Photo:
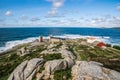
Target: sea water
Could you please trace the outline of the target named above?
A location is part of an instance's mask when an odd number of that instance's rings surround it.
[[[39,35],[40,36],[44,36],[44,38],[48,38],[48,36],[52,35],[57,37],[68,38],[74,38],[72,39],[79,38],[86,38],[91,36],[95,37],[100,40],[106,43],[109,43],[115,45],[120,45],[120,29],[106,28],[73,28],[75,27],[70,28],[66,27],[67,28],[59,27],[44,27],[38,28],[35,27],[31,28],[0,28],[0,52],[4,51],[13,47],[16,45],[20,44],[25,43],[31,42],[37,39]]]

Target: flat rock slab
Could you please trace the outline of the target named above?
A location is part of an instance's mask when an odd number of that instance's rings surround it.
[[[45,62],[44,61],[43,59],[35,58],[28,61],[29,60],[27,60],[23,62],[19,65],[17,67],[11,74],[8,79],[9,80],[32,80],[32,79],[34,76],[36,72],[38,67]]]
[[[73,80],[120,80],[120,73],[116,71],[108,69],[103,67],[101,63],[99,63],[91,61],[90,62],[84,61],[77,61],[76,63],[72,68],[72,74]]]

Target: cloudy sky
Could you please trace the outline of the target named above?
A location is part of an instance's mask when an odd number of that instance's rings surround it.
[[[0,0],[0,27],[120,27],[120,0]]]

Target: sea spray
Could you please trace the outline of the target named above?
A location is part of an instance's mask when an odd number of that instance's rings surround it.
[[[3,52],[14,47],[14,46],[25,43],[32,42],[38,38],[36,37],[30,37],[32,38],[27,38],[22,40],[18,40],[10,41],[6,42],[4,46],[2,47],[0,47],[0,52]]]
[[[37,37],[29,37],[31,38],[27,38],[22,40],[18,40],[10,41],[6,42],[4,46],[0,47],[0,52],[3,52],[14,47],[15,46],[20,44],[32,42],[36,40],[37,39],[39,38]],[[97,39],[99,41],[105,42],[106,43],[110,43],[109,39],[111,38],[107,36],[103,37],[105,36],[92,36],[80,35],[66,34],[63,35],[52,35],[55,37],[66,38],[73,39],[82,38],[87,39],[89,37],[93,37]],[[43,35],[44,39],[49,39],[49,36],[44,36]]]

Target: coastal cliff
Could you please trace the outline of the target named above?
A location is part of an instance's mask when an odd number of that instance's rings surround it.
[[[59,40],[41,41],[42,42],[36,41],[29,43],[16,46],[17,47],[6,52],[0,56],[0,80],[120,80],[120,50],[113,48],[104,44],[105,43],[97,42],[89,43],[84,39],[69,39],[65,40],[61,39],[63,40]]]

